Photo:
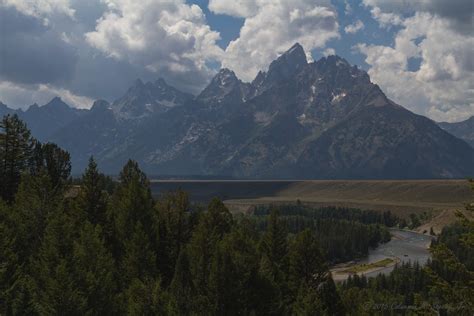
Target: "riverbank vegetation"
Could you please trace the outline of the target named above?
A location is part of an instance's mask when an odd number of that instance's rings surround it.
[[[386,267],[392,265],[396,262],[396,260],[391,258],[387,258],[374,262],[366,264],[362,264],[354,265],[346,269],[341,270],[340,272],[344,273],[348,273],[355,274],[368,271],[374,269]]]
[[[368,279],[363,276],[353,275],[339,287],[339,291],[347,312],[352,315],[392,314],[415,315],[472,315],[474,311],[474,271],[473,266],[474,234],[474,222],[468,220],[462,213],[458,211],[459,221],[444,228],[441,233],[431,246],[432,259],[423,268],[417,263],[405,263],[396,266],[391,274],[387,276],[381,274],[374,278]],[[467,211],[474,211],[473,203],[466,205]],[[474,190],[474,183],[471,179],[471,184]]]

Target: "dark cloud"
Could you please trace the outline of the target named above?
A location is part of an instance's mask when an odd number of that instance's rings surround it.
[[[432,0],[426,5],[426,9],[432,13],[440,16],[449,19],[454,28],[464,33],[467,32],[472,33],[474,25],[474,0],[455,0],[451,1],[441,0]]]
[[[418,1],[390,0],[363,0],[363,2],[366,6],[379,7],[384,12],[402,13],[403,14],[410,15],[416,12],[427,12],[438,16],[447,19],[450,23],[453,29],[464,34],[472,34],[474,23],[474,0],[440,0]]]
[[[71,0],[71,6],[74,10],[74,17],[58,14],[47,15],[48,23],[44,23],[46,19],[23,14],[13,8],[0,6],[0,82],[8,82],[9,90],[3,85],[0,97],[16,108],[26,106],[21,101],[40,98],[44,95],[50,96],[51,92],[38,92],[39,84],[45,84],[58,89],[65,89],[76,95],[94,99],[103,98],[112,101],[124,93],[137,77],[147,81],[163,77],[171,84],[187,92],[198,93],[208,81],[211,75],[212,69],[207,73],[197,69],[183,73],[164,66],[157,71],[152,71],[140,63],[133,63],[129,60],[113,58],[91,46],[85,39],[85,33],[95,31],[98,20],[108,8],[102,1],[93,1]],[[168,59],[169,55],[161,55],[156,51],[150,51],[147,59],[159,61]],[[31,90],[30,96],[14,97],[15,93],[27,94]],[[185,67],[193,68],[194,64],[181,61]],[[186,50],[178,45],[169,45],[176,50]]]
[[[96,99],[103,98],[112,101],[126,91],[126,90],[136,78],[141,78],[144,80],[152,80],[156,74],[152,74],[140,67],[135,66],[125,61],[119,61],[105,56],[99,53],[95,52],[93,48],[85,46],[79,52],[79,57],[77,64],[74,78],[64,86],[69,90],[77,94],[84,95]]]
[[[76,49],[61,39],[61,34],[52,28],[43,24],[42,21],[33,17],[23,15],[12,9],[4,8],[0,8],[1,33],[0,56],[0,80],[4,80],[17,83],[57,83],[70,80],[73,76],[77,57]]]

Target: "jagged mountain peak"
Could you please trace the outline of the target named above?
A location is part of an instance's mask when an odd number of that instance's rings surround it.
[[[218,71],[217,76],[222,75],[235,75],[233,71],[228,68],[224,68],[226,67],[222,68]]]
[[[52,99],[50,99],[52,100],[45,105],[52,104],[62,104],[60,103],[64,104],[64,103],[61,98],[62,97],[56,96]]]
[[[213,78],[210,83],[200,94],[197,99],[201,102],[206,103],[211,106],[224,103],[227,101],[231,101],[235,103],[235,101],[240,102],[249,94],[251,88],[251,84],[242,82],[235,74],[233,71],[227,68],[222,68]]]
[[[60,108],[58,109],[68,110],[72,108],[62,100],[61,97],[57,96],[50,101],[41,107],[44,107],[44,109],[52,109],[52,108],[56,109]],[[32,109],[39,108],[37,104],[36,103],[32,105],[28,110]]]
[[[153,82],[147,82],[145,85],[150,88],[153,89],[157,89],[162,91],[167,90],[174,90],[178,91],[177,89],[168,84],[164,78],[161,77],[159,78]]]
[[[33,111],[33,110],[35,111],[39,109],[40,107],[36,102],[35,103],[27,107],[26,111]]]
[[[257,75],[260,85],[264,91],[265,90],[279,83],[283,82],[287,80],[296,74],[303,69],[308,65],[306,56],[305,52],[303,48],[300,44],[296,43],[288,50],[282,54],[276,59],[271,63],[266,74],[264,73]]]
[[[182,105],[188,100],[192,99],[192,95],[183,92],[167,84],[163,78],[159,78],[153,82],[150,81],[145,83],[140,79],[135,80],[134,84],[128,89],[124,96],[123,96],[114,102],[111,107],[118,118],[123,119],[140,119],[148,117],[151,113],[164,112],[173,107]]]
[[[139,161],[146,170],[155,174],[194,175],[227,175],[235,177],[293,178],[410,177],[463,177],[473,174],[474,149],[437,127],[433,122],[400,107],[388,99],[377,85],[371,82],[367,73],[338,56],[329,56],[308,64],[303,47],[297,43],[270,64],[267,72],[260,72],[251,83],[244,83],[229,69],[221,69],[196,99],[170,86],[162,79],[145,83],[138,79],[125,95],[109,106],[105,101],[97,101],[88,115],[78,119],[72,130],[68,125],[57,132],[55,141],[71,152],[75,168],[84,168],[89,157],[92,153],[109,173],[114,173],[129,158]],[[43,111],[37,111],[45,114],[43,126],[66,121]],[[39,115],[30,115],[32,125]]]
[[[371,82],[369,76],[366,71],[363,70],[354,65],[352,65],[345,59],[339,56],[335,55],[329,55],[331,56],[323,57],[310,65],[313,71],[323,78],[332,82],[344,85],[352,85],[356,83],[368,84]]]
[[[350,63],[345,59],[344,58],[337,55],[331,55],[320,58],[316,63],[323,64],[334,65],[336,66],[351,67]]]
[[[139,88],[144,86],[145,85],[143,81],[139,78],[135,79],[132,86],[130,87],[133,88]]]
[[[110,103],[108,101],[101,99],[94,101],[93,106],[92,104],[91,110],[108,109],[110,107]]]
[[[219,71],[214,77],[211,82],[212,83],[210,84],[215,83],[222,86],[228,86],[239,82],[240,81],[237,77],[233,71],[227,68],[223,68],[219,70]]]
[[[5,115],[10,114],[15,112],[16,111],[12,109],[7,106],[7,105],[0,101],[0,118],[4,116]]]
[[[280,56],[280,58],[284,58],[292,60],[297,60],[307,62],[306,55],[303,47],[297,42],[289,49]]]
[[[266,74],[265,72],[261,71],[260,70],[254,79],[251,84],[255,87],[259,87],[263,82],[265,80]]]
[[[161,77],[159,78],[155,81],[155,85],[162,86],[168,86],[168,85],[164,78]]]
[[[281,55],[275,60],[270,64],[268,72],[267,77],[278,76],[282,76],[286,79],[307,64],[307,60],[305,52],[303,48],[300,44],[297,43],[291,47],[291,48]]]
[[[359,75],[366,74],[366,72],[360,69],[356,66],[351,64],[345,59],[337,55],[332,55],[323,57],[313,63],[316,69],[321,72],[326,72],[335,73],[343,71],[353,74],[357,74]]]

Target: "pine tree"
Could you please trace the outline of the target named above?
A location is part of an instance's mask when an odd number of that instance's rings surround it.
[[[305,283],[309,287],[316,289],[318,288],[320,284],[326,280],[328,273],[328,267],[320,249],[319,244],[314,234],[308,229],[306,229],[295,237],[294,241],[291,246],[290,257],[290,278],[294,289],[297,289],[301,283]]]
[[[238,314],[238,310],[244,311],[249,306],[244,306],[240,304],[242,292],[242,287],[239,278],[242,277],[237,274],[237,269],[232,257],[231,249],[227,248],[226,242],[224,241],[219,245],[215,254],[214,254],[209,275],[209,295],[214,315],[233,315]]]
[[[168,308],[169,296],[161,287],[159,279],[147,279],[143,281],[135,278],[129,284],[124,296],[124,305],[121,314],[136,315],[174,315],[168,312]]]
[[[177,261],[173,279],[170,286],[170,292],[171,296],[170,307],[177,315],[189,315],[193,310],[193,302],[194,286],[190,269],[190,265],[189,258],[187,253],[186,248],[183,248],[180,253]]]
[[[14,314],[21,313],[32,313],[34,309],[31,297],[36,290],[34,284],[34,277],[30,270],[30,263],[36,255],[43,242],[45,230],[48,224],[48,219],[61,203],[63,196],[54,194],[50,179],[44,171],[36,176],[32,176],[24,173],[15,198],[15,203],[9,207],[5,206],[1,215],[2,232],[0,237],[8,246],[4,253],[8,260],[2,285],[6,286],[6,308]]]
[[[208,295],[208,288],[209,272],[211,268],[212,257],[216,252],[218,243],[230,229],[233,222],[232,216],[229,211],[222,202],[217,199],[213,199],[208,207],[208,211],[202,214],[198,224],[192,235],[189,247],[189,252],[192,262],[191,269],[196,286],[196,290],[198,294],[204,297]]]
[[[322,303],[322,308],[325,314],[337,316],[341,315],[345,315],[345,310],[342,301],[336,288],[336,286],[330,274],[328,274],[326,278],[322,283],[318,290],[318,294]]]
[[[167,194],[158,201],[155,208],[158,215],[158,229],[154,228],[159,232],[159,250],[160,255],[159,266],[163,284],[169,284],[174,274],[174,268],[180,252],[185,243],[189,240],[191,233],[189,225],[189,204],[188,195],[179,189],[177,192]]]
[[[116,189],[112,198],[112,205],[108,212],[108,219],[111,223],[112,247],[114,257],[121,266],[126,267],[121,263],[127,252],[134,251],[140,251],[141,244],[133,244],[134,240],[138,242],[144,242],[148,252],[157,248],[157,233],[153,230],[156,226],[156,217],[153,211],[153,201],[148,180],[145,175],[139,168],[137,162],[129,161],[124,167],[119,177],[120,182]],[[134,260],[129,252],[127,260]],[[137,267],[129,267],[133,270]],[[149,259],[149,254],[145,256]]]
[[[89,221],[93,224],[99,224],[103,227],[106,227],[108,195],[105,190],[105,178],[103,174],[99,173],[97,166],[92,156],[82,177],[80,192],[78,200],[80,209],[86,212]]]
[[[272,210],[268,219],[268,224],[267,229],[261,241],[261,245],[260,246],[263,254],[267,256],[272,268],[273,277],[276,278],[278,274],[284,273],[287,269],[288,250],[287,233],[285,225],[281,220],[276,210]]]
[[[117,312],[115,300],[116,286],[114,271],[114,262],[112,257],[105,246],[100,225],[95,226],[86,220],[80,233],[80,237],[74,242],[72,262],[74,262],[73,267],[74,283],[76,287],[82,294],[85,298],[85,303],[84,310],[86,314],[107,315],[111,315]]]
[[[33,160],[35,165],[30,167],[31,172],[35,175],[43,170],[47,172],[53,187],[56,192],[64,192],[68,183],[70,182],[71,164],[70,159],[70,154],[55,144],[51,143],[41,144],[37,142],[34,151],[34,156],[29,159]]]
[[[58,194],[54,189],[49,176],[43,171],[35,176],[25,174],[22,178],[13,208],[14,208],[13,220],[17,226],[17,240],[20,253],[24,253],[23,259],[32,254],[35,249],[39,248],[42,237],[47,224],[47,218],[61,203],[63,198],[62,194]]]
[[[70,208],[67,204],[56,209],[48,215],[48,222],[38,254],[31,264],[31,272],[35,282],[35,293],[33,297],[33,301],[38,313],[43,314],[56,314],[79,315],[84,314],[87,304],[87,297],[82,293],[78,287],[73,273],[75,264],[73,257],[73,248],[74,242],[78,237],[80,222],[75,209]]]
[[[325,314],[323,308],[323,304],[316,290],[313,289],[305,284],[302,284],[299,289],[296,299],[293,305],[293,313],[291,314],[304,316],[321,315],[331,315],[329,314]]]
[[[0,277],[0,314],[10,314],[12,313],[10,309],[12,298],[9,290],[15,281],[21,263],[16,246],[16,232],[14,226],[11,222],[10,218],[11,210],[4,201],[0,200]]]
[[[156,258],[156,252],[154,252],[149,237],[143,228],[141,222],[137,222],[132,230],[131,235],[123,241],[124,245],[124,255],[120,263],[120,273],[122,273],[122,278],[126,283],[135,278],[138,278],[142,280],[149,278],[153,278],[157,275]]]
[[[4,117],[0,123],[0,197],[9,202],[13,202],[18,186],[20,182],[21,174],[27,170],[34,142],[28,129],[25,123],[20,120],[16,114],[12,116],[8,115]]]
[[[229,232],[232,226],[233,221],[231,213],[229,211],[222,201],[216,198],[211,200],[208,206],[208,211],[205,218],[208,226],[212,228],[212,234],[215,238],[220,239],[224,236],[223,235]]]

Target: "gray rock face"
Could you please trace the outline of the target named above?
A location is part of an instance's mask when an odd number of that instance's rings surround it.
[[[270,64],[269,68],[262,85],[263,90],[270,88],[273,86],[286,81],[307,66],[307,62],[306,55],[302,46],[298,42],[296,44]]]
[[[471,116],[470,118],[464,121],[458,122],[453,123],[443,122],[438,123],[439,126],[453,135],[465,141],[469,144],[474,148],[474,116]]]
[[[350,64],[344,59],[337,56],[329,56],[312,63],[307,63],[305,51],[298,43],[270,64],[268,71],[259,73],[251,83],[244,83],[229,69],[220,70],[205,89],[195,98],[169,86],[162,79],[152,83],[136,82],[121,98],[111,104],[98,100],[91,109],[54,133],[49,139],[66,148],[72,153],[74,172],[82,172],[90,155],[94,155],[103,171],[117,174],[122,165],[130,158],[138,161],[143,169],[151,175],[210,175],[243,178],[441,178],[474,176],[474,148],[440,128],[431,120],[412,113],[388,99],[378,86],[372,83],[367,73]]]
[[[48,141],[55,132],[65,127],[86,113],[88,111],[73,108],[64,103],[59,97],[55,97],[48,103],[42,106],[38,106],[36,103],[28,107],[27,111],[9,109],[5,104],[0,102],[0,117],[9,114],[17,114],[28,126],[35,138],[39,139],[41,141]]]
[[[160,78],[154,82],[150,82],[144,83],[139,79],[136,80],[133,86],[129,89],[125,95],[113,103],[112,108],[116,117],[123,120],[134,119],[144,119],[156,113],[163,113],[176,106],[181,106],[187,101],[192,99],[191,95],[182,92],[168,85],[164,80]]]
[[[239,79],[236,76],[234,72],[228,69],[221,69],[211,81],[209,85],[203,90],[197,98],[197,100],[207,106],[216,108],[228,103],[240,103],[245,102],[247,98],[253,91],[252,85],[248,83],[244,83]]]
[[[32,105],[24,112],[19,114],[20,118],[25,120],[33,135],[41,141],[46,141],[58,130],[67,126],[72,122],[86,113],[86,110],[81,110],[71,107],[62,101],[60,97],[55,97],[48,103],[40,107],[36,104]]]

